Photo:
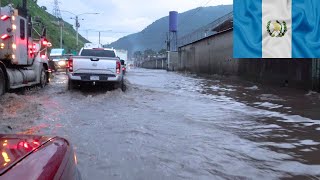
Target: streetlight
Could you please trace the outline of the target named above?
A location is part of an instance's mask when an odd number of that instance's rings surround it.
[[[106,30],[104,31],[98,31],[99,33],[99,46],[101,43],[101,33],[104,32],[112,32],[112,30]]]
[[[84,29],[79,31],[83,31],[86,32],[86,39],[89,40],[89,31],[92,31],[94,29]]]
[[[78,38],[79,40],[79,32],[78,32],[80,25],[79,20],[79,16],[92,14],[96,15],[100,13],[87,13],[75,14],[69,11],[61,10],[61,12],[66,12],[71,14],[75,16],[70,19],[74,19],[75,21],[77,35],[76,33],[76,44],[78,48],[79,41]],[[83,18],[82,20],[84,20]]]
[[[60,32],[60,47],[62,50],[63,46],[63,31],[64,23],[62,19],[59,20]]]
[[[87,31],[86,32],[88,38],[88,31],[98,32],[99,36],[99,41],[98,42],[100,46],[101,42],[101,33],[104,32],[113,32],[113,30],[103,30],[89,29],[87,29],[83,31]]]

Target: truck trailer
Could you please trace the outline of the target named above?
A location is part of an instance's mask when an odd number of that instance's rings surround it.
[[[27,0],[22,0],[22,6],[16,9],[10,4],[0,8],[0,95],[2,95],[9,90],[39,85],[43,88],[49,81],[49,67],[48,62],[47,49],[50,44],[46,37],[46,28],[39,18],[30,16],[27,9]]]

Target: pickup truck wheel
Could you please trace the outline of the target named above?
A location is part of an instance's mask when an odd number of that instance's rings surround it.
[[[44,69],[41,70],[40,79],[40,87],[43,88],[46,86],[48,81],[47,80],[47,75],[45,71],[44,70]]]
[[[124,93],[126,90],[127,89],[125,84],[123,80],[122,79],[121,85],[121,89]]]
[[[67,86],[68,90],[72,90],[73,88],[73,83],[69,78]]]
[[[72,90],[76,88],[76,86],[75,82],[69,79],[68,82],[68,90]]]
[[[3,72],[1,68],[0,69],[0,96],[4,94],[5,92],[5,77]]]
[[[126,91],[126,87],[124,83],[124,80],[121,81],[114,84],[114,89],[119,89],[120,88],[124,93]]]

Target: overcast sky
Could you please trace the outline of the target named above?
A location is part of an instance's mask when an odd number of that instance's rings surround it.
[[[61,0],[59,5],[61,10],[69,11],[75,14],[90,13],[94,12],[101,13],[98,15],[85,15],[81,16],[84,20],[80,21],[81,26],[79,32],[85,37],[93,42],[98,43],[98,33],[94,30],[107,31],[112,30],[112,32],[102,32],[102,43],[105,44],[110,43],[126,35],[140,31],[153,22],[161,17],[168,16],[169,12],[173,10],[181,13],[182,12],[202,6],[214,6],[224,4],[232,4],[233,0],[105,0],[69,0],[65,1]],[[54,0],[38,0],[38,5],[45,6],[48,8],[48,12],[52,13],[53,5]],[[63,19],[74,25],[74,20],[70,19],[73,16],[69,13],[61,11]]]

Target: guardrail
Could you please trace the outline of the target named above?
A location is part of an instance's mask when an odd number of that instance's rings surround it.
[[[228,20],[233,19],[233,12],[231,12],[220,18],[205,26],[200,28],[193,32],[182,37],[178,39],[178,47],[181,47],[187,45],[205,38],[219,33],[211,30],[217,27],[223,23]]]

